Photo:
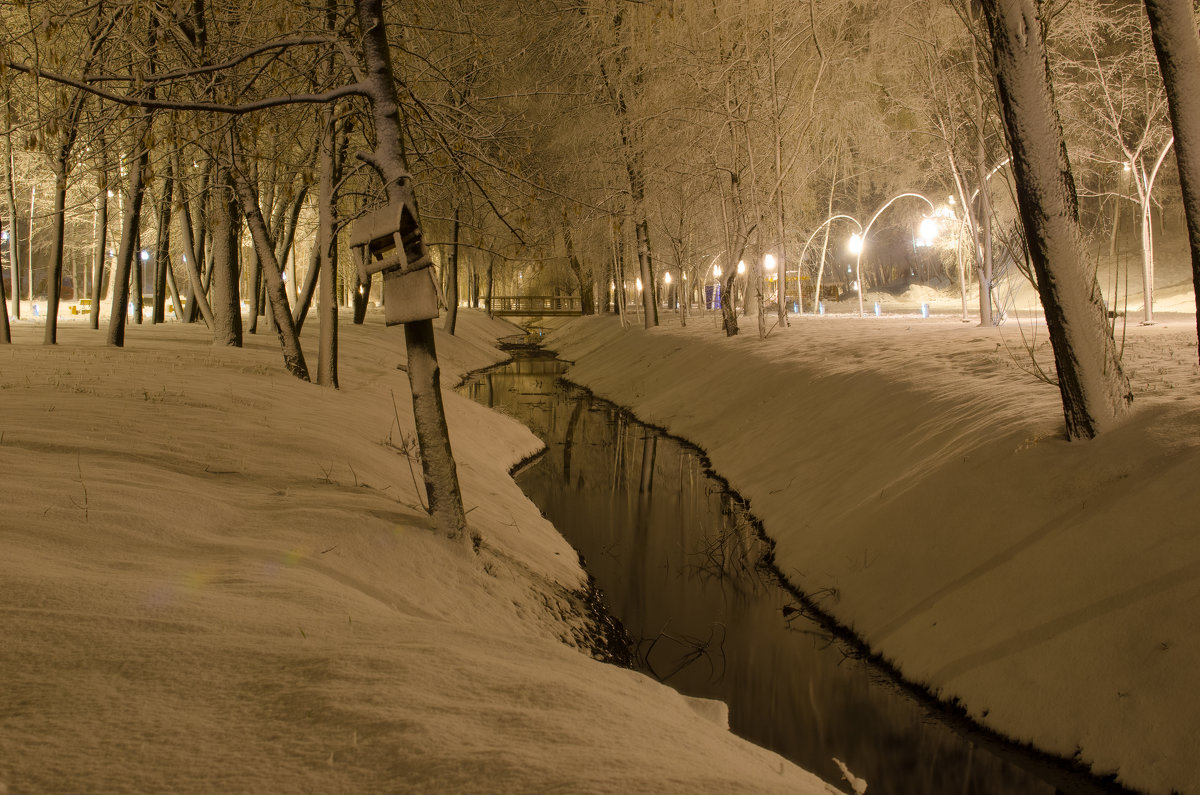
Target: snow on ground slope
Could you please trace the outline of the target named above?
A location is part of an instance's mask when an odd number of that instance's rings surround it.
[[[742,335],[726,338],[714,313],[652,329],[622,328],[612,317],[578,319],[551,333],[546,344],[574,363],[567,376],[706,450],[715,469],[743,494],[776,543],[776,562],[785,575],[912,679],[948,700],[958,699],[980,723],[1068,758],[1076,755],[1100,774],[1115,773],[1129,786],[1156,793],[1200,791],[1200,475],[1200,382],[1193,315],[1175,315],[1156,325],[1119,328],[1136,397],[1135,414],[1121,427],[1092,442],[1066,442],[1057,388],[1032,378],[1024,338],[1037,347],[1041,365],[1053,373],[1042,328],[1025,319],[987,330],[946,317],[801,317],[759,341],[753,322],[744,320]]]
[[[470,523],[481,538],[479,553],[432,532],[402,449],[413,434],[401,332],[372,317],[366,327],[342,327],[340,391],[299,382],[284,372],[274,338],[248,335],[246,349],[214,348],[203,327],[131,326],[125,350],[104,348],[102,333],[65,321],[55,348],[41,347],[41,328],[17,323],[14,343],[0,352],[0,793],[55,792],[733,791],[832,792],[782,758],[738,740],[674,692],[637,674],[595,661],[573,647],[580,624],[574,595],[584,582],[574,553],[512,483],[507,468],[540,446],[527,429],[450,392],[444,395]],[[458,338],[439,336],[444,385],[501,358],[492,341],[513,327],[464,311]]]

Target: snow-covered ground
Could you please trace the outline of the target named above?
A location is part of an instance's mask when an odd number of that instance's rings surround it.
[[[1135,394],[1135,412],[1124,425],[1091,442],[1066,442],[1058,388],[1032,377],[1031,348],[1043,372],[1054,374],[1044,327],[1026,311],[1014,312],[1000,329],[961,323],[957,295],[921,288],[907,297],[879,296],[885,314],[859,319],[856,300],[834,306],[825,317],[802,316],[760,341],[753,320],[743,318],[741,335],[727,339],[716,312],[692,316],[685,327],[669,312],[658,329],[622,328],[612,317],[576,319],[549,333],[548,345],[574,364],[567,377],[705,449],[715,469],[746,498],[776,544],[776,563],[786,576],[903,672],[946,700],[958,700],[978,722],[1151,792],[1200,792],[1200,390],[1194,307],[1185,257],[1160,282],[1158,324],[1139,326],[1134,301],[1116,327]],[[929,300],[935,313],[922,319],[918,305]]]
[[[64,314],[57,347],[42,347],[40,325],[28,319],[14,325],[14,344],[0,350],[0,793],[71,792],[720,791],[818,793],[835,791],[788,762],[729,734],[713,704],[692,702],[641,675],[594,661],[575,647],[581,624],[575,595],[585,581],[572,550],[511,482],[506,469],[540,447],[528,430],[449,391],[444,396],[470,524],[482,539],[479,551],[440,538],[421,509],[412,468],[401,451],[414,435],[400,329],[385,329],[374,315],[364,327],[342,326],[340,391],[298,382],[283,371],[277,343],[270,335],[248,336],[245,349],[214,348],[203,326],[130,326],[125,350],[105,348],[103,334]],[[438,334],[444,385],[502,358],[492,343],[513,327],[464,311],[456,338]]]

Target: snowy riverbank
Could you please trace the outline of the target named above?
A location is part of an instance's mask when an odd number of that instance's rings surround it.
[[[540,446],[527,429],[448,391],[446,405],[470,524],[482,539],[480,552],[443,540],[428,527],[409,465],[398,451],[413,434],[401,332],[371,317],[365,327],[342,327],[340,391],[299,382],[284,373],[274,338],[248,335],[245,350],[213,348],[204,327],[130,326],[125,350],[104,348],[102,336],[74,318],[62,323],[58,347],[41,347],[41,327],[24,320],[14,328],[14,345],[0,347],[0,596],[0,793],[65,792],[721,791],[819,793],[835,791],[779,757],[741,741],[712,720],[712,705],[698,705],[634,672],[599,663],[569,645],[580,627],[574,595],[584,582],[574,553],[513,484],[506,469]],[[492,341],[513,327],[464,311],[456,338],[438,335],[444,385],[502,358]]]
[[[988,330],[944,317],[803,317],[759,340],[751,321],[738,337],[726,338],[714,313],[648,331],[621,327],[613,317],[576,319],[551,333],[546,344],[574,363],[567,377],[707,450],[714,468],[744,496],[777,543],[776,563],[788,577],[905,674],[948,700],[960,700],[979,723],[1067,758],[1074,757],[1131,787],[1157,793],[1200,792],[1200,634],[1200,535],[1195,531],[1200,508],[1200,376],[1197,371],[1194,315],[1175,315],[1152,327],[1127,327],[1125,360],[1136,393],[1136,414],[1124,426],[1092,442],[1066,443],[1057,389],[1026,374],[1030,362],[1016,323]],[[1039,328],[1039,360],[1053,372]]]

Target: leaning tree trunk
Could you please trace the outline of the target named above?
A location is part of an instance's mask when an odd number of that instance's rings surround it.
[[[292,374],[304,381],[311,380],[299,341],[291,308],[288,302],[286,286],[283,281],[280,263],[276,258],[276,242],[271,240],[259,203],[259,198],[255,187],[245,176],[245,171],[240,168],[240,152],[234,156],[238,166],[231,173],[245,218],[258,256],[263,275],[268,306],[283,353],[285,366]]]
[[[998,96],[1012,157],[1018,202],[1053,350],[1069,439],[1089,438],[1119,423],[1133,399],[1127,377],[1123,373],[1109,325],[1098,282],[1086,264],[1074,184],[1053,93],[1039,15],[1034,0],[983,0],[993,51]]]
[[[1187,224],[1192,263],[1193,281],[1197,313],[1197,334],[1200,339],[1200,98],[1195,89],[1200,77],[1200,42],[1195,25],[1191,0],[1145,0],[1145,6],[1150,22],[1153,40],[1166,90],[1175,139],[1176,156]]]
[[[432,320],[404,323],[413,411],[430,514],[442,532],[454,539],[464,536],[467,525],[442,402],[440,378]],[[355,0],[367,73],[364,78],[370,95],[377,145],[369,158],[383,178],[389,202],[398,205],[409,198],[410,176],[406,166],[403,140],[389,44],[385,33],[382,0]]]

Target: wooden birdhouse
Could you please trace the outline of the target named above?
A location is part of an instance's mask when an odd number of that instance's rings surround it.
[[[423,240],[411,193],[403,202],[388,204],[358,219],[352,227],[349,245],[362,282],[367,282],[374,273],[383,273],[383,298],[386,325],[392,325],[436,318],[439,314],[440,292],[431,267],[431,258]]]

